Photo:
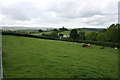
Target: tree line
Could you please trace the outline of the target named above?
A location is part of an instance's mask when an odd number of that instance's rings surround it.
[[[4,31],[3,30],[2,35],[7,35],[22,36],[28,37],[39,38],[47,39],[58,40],[68,41],[83,43],[88,43],[93,44],[106,46],[113,47],[117,47],[119,48],[120,46],[118,37],[119,39],[120,35],[118,35],[119,33],[120,27],[119,29],[120,25],[120,24],[113,24],[111,25],[106,29],[101,30],[103,31],[94,31],[86,34],[85,32],[81,30],[80,29],[79,33],[77,29],[72,29],[70,32],[70,37],[66,38],[62,38],[63,39],[58,38],[61,36],[62,37],[63,35],[64,34],[60,34],[59,31],[53,31],[49,34],[44,34],[41,36],[33,35],[22,33],[18,33],[10,31]]]
[[[96,31],[98,32],[94,31],[89,33],[85,35],[85,32],[83,31],[78,32],[78,30],[76,29],[72,29],[70,33],[70,39],[75,40],[85,40],[98,41],[109,42],[113,42],[118,43],[119,41],[118,37],[120,36],[118,35],[120,30],[119,26],[120,28],[120,24],[113,24],[111,25],[106,29],[101,30],[103,31]]]
[[[101,30],[103,31],[93,31],[86,34],[86,32],[79,29],[79,32],[78,29],[74,29],[70,30],[70,34],[69,34],[70,36],[71,37],[66,39],[75,40],[85,40],[96,41],[109,42],[113,42],[118,43],[119,41],[118,37],[119,37],[118,33],[119,34],[120,27],[119,29],[120,25],[120,24],[112,24],[106,29]],[[62,28],[56,29],[51,30],[51,33],[50,34],[46,34],[42,33],[41,37],[42,36],[55,38],[63,37],[65,35],[58,32],[64,31],[68,31],[68,29],[63,26]],[[39,32],[43,32],[42,30],[39,30]]]
[[[86,32],[79,29],[79,32],[78,29],[74,29],[70,30],[70,35],[69,33],[70,37],[68,38],[67,39],[75,41],[73,40],[87,40],[94,41],[109,42],[113,42],[118,43],[119,41],[118,37],[119,37],[118,33],[119,34],[120,27],[119,29],[120,25],[120,24],[111,24],[107,29],[103,29],[100,31],[93,31],[86,34]],[[58,31],[58,29],[53,29],[51,33],[50,34],[46,34],[42,33],[42,35],[40,36],[51,37],[56,38],[63,37],[63,35],[65,35],[58,32],[64,31],[68,31],[68,29],[63,26],[61,29],[60,27]],[[43,32],[43,31],[40,30],[40,32]]]

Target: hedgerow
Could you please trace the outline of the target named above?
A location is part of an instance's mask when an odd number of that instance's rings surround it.
[[[107,42],[97,41],[83,40],[76,40],[69,38],[64,38],[62,39],[50,37],[48,36],[49,37],[45,36],[39,36],[27,34],[16,33],[12,32],[2,32],[2,35],[7,35],[20,36],[28,37],[37,38],[45,39],[56,40],[67,41],[72,42],[85,43],[95,44],[98,45],[110,47],[116,47],[120,48],[120,43]]]

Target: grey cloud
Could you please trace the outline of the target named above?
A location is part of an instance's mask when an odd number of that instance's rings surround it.
[[[11,18],[13,19],[22,21],[31,20],[31,18],[32,18],[36,17],[40,15],[39,12],[40,14],[40,10],[34,7],[34,4],[26,2],[22,2],[24,3],[17,3],[12,5],[8,7],[3,7],[2,10],[3,8],[2,14],[6,15]]]
[[[87,20],[82,23],[84,23],[88,25],[101,26],[107,27],[112,24],[115,23],[117,23],[117,15],[104,15],[104,17],[102,18],[97,17],[99,18],[93,18],[93,20],[88,18],[89,20],[87,22]],[[103,16],[102,14],[101,16]],[[107,26],[107,24],[108,24],[108,25]]]
[[[54,2],[50,4],[47,5],[46,8],[43,9],[42,7],[36,7],[35,4],[27,2],[17,3],[14,4],[7,7],[3,7],[2,10],[3,8],[2,14],[4,14],[8,18],[16,20],[21,21],[21,23],[24,23],[24,21],[32,21],[32,19],[37,19],[35,23],[36,24],[43,23],[43,24],[47,23],[52,24],[59,24],[66,23],[67,25],[74,24],[81,25],[82,23],[86,25],[94,25],[98,26],[102,25],[106,25],[106,23],[116,22],[117,9],[116,11],[115,9],[117,8],[116,4],[118,3],[110,3],[108,4],[104,7],[102,7],[102,4],[98,5],[94,3],[87,3],[83,1],[84,2],[73,2],[75,1],[69,2],[64,2],[60,1],[62,2]],[[105,16],[105,18],[103,18],[97,17],[99,18],[93,17],[96,15]],[[83,18],[88,18],[88,20],[84,21],[82,21],[82,17]],[[80,22],[78,23],[73,23],[75,22]],[[79,20],[80,18],[81,20]]]
[[[60,17],[67,18],[77,18],[88,17],[93,16],[97,14],[102,14],[101,9],[100,9],[95,6],[90,6],[93,4],[89,5],[91,4],[85,6],[84,7],[82,3],[70,2],[66,2],[68,3],[54,3],[54,5],[52,5],[49,9],[57,13],[58,13],[59,18]]]
[[[52,4],[48,10],[53,11],[58,14],[58,17],[66,18],[68,19],[83,18],[87,18],[97,15],[109,16],[105,18],[107,18],[111,17],[115,15],[117,15],[118,11],[117,13],[117,3],[114,3],[112,2],[108,4],[107,3],[105,7],[102,6],[102,4],[97,5],[97,4],[91,2],[90,4],[89,2],[87,3],[83,2],[85,3],[77,2],[79,3],[74,2],[70,2],[64,3],[60,2],[62,3],[54,3],[54,4],[53,6]],[[109,19],[108,21],[110,21]]]

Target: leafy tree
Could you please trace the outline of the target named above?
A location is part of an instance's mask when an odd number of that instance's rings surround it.
[[[105,33],[99,33],[97,37],[96,36],[97,41],[108,41],[108,40]]]
[[[50,36],[51,34],[51,37],[58,38],[58,32],[56,31],[52,31],[54,32],[51,32]]]
[[[119,41],[118,38],[119,35],[118,35],[120,28],[120,24],[114,24],[110,25],[106,32],[107,38],[110,40],[108,41],[114,42],[118,42]]]
[[[77,29],[72,29],[70,32],[70,38],[73,39],[78,39],[79,38],[79,34],[77,33]]]
[[[107,30],[108,29],[103,29],[102,32],[106,32]]]
[[[45,36],[44,32],[43,34],[42,32],[41,36]]]
[[[64,27],[60,28],[58,29],[62,31],[67,31],[68,29],[63,26]]]
[[[50,34],[46,34],[42,33],[41,36],[46,37],[51,37],[51,35]]]
[[[43,30],[39,29],[38,31],[39,33],[43,32]]]
[[[90,32],[92,33],[88,33],[86,36],[86,39],[89,40],[96,41],[97,39],[96,38],[98,34],[99,33],[94,32]]]
[[[99,31],[105,33],[107,30],[108,29],[104,29],[101,31]]]
[[[59,31],[57,29],[53,29],[53,31]]]
[[[81,31],[80,30],[79,35],[80,40],[85,40],[85,32]]]
[[[65,35],[60,33],[59,36],[61,38],[63,38],[63,35]]]
[[[59,34],[59,36],[63,37],[63,34]]]

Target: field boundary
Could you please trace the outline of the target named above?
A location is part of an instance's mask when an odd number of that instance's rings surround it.
[[[4,79],[3,78],[3,71],[2,58],[2,35],[0,31],[0,80]]]
[[[120,44],[119,43],[107,42],[91,41],[85,40],[75,40],[61,39],[57,38],[45,37],[33,35],[27,34],[14,33],[8,32],[2,32],[2,35],[11,35],[16,36],[29,37],[43,39],[55,40],[64,41],[72,42],[83,43],[88,43],[102,46],[111,47],[115,47],[120,48]]]

